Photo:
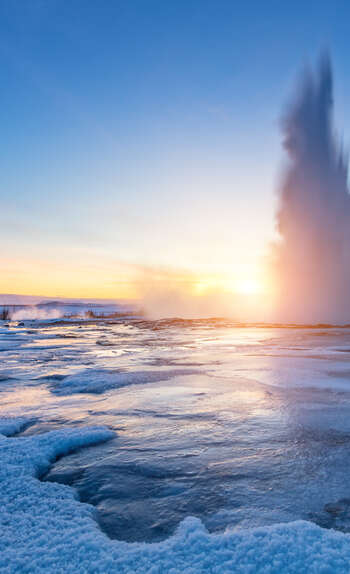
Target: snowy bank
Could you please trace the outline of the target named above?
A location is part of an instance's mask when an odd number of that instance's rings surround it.
[[[4,417],[0,419],[0,435],[11,436],[16,434],[23,430],[31,423],[33,419],[25,417],[15,417],[17,418],[10,417],[6,418]]]
[[[115,435],[104,427],[66,429],[29,437],[7,438],[0,434],[0,493],[1,515],[0,548],[0,573],[73,573],[163,574],[236,573],[253,574],[348,573],[350,561],[350,535],[324,530],[315,525],[302,521],[243,531],[210,535],[198,519],[188,518],[179,527],[175,535],[163,542],[154,544],[131,544],[110,540],[99,529],[93,518],[94,507],[78,502],[71,487],[49,482],[40,482],[37,477],[46,470],[53,460],[75,449],[107,440]],[[0,422],[1,433],[16,432],[28,422],[24,419],[16,420],[6,419]]]

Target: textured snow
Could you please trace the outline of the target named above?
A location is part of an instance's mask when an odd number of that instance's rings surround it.
[[[22,417],[8,417],[6,418],[4,417],[0,419],[0,434],[6,436],[10,436],[18,433],[26,427],[32,422],[32,418]]]
[[[143,384],[155,382],[166,381],[181,375],[187,375],[200,372],[198,370],[182,369],[160,371],[162,370],[152,371],[142,370],[126,372],[110,371],[102,369],[88,369],[72,375],[69,375],[64,378],[53,379],[51,385],[51,389],[55,394],[64,395],[71,395],[77,393],[102,393],[111,389],[116,389],[135,384]]]
[[[237,532],[230,531],[215,535],[209,534],[198,519],[188,517],[179,527],[175,535],[164,542],[153,544],[131,544],[109,540],[99,529],[93,518],[93,507],[79,502],[70,487],[48,482],[40,482],[37,477],[44,472],[55,459],[76,449],[113,438],[114,434],[104,427],[66,429],[29,437],[7,438],[0,434],[0,501],[1,505],[0,554],[0,573],[68,573],[168,574],[231,573],[289,574],[298,573],[349,573],[350,549],[350,535],[324,530],[317,526],[303,521]],[[7,419],[0,421],[2,432],[16,431],[25,424],[23,419],[17,422]]]

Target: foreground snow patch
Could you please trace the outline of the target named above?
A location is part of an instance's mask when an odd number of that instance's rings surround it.
[[[6,418],[4,417],[0,419],[0,435],[9,436],[16,435],[14,434],[18,433],[28,426],[32,421],[33,419],[25,417],[8,417]]]
[[[200,372],[197,370],[185,369],[149,371],[146,370],[125,372],[119,371],[112,371],[101,369],[88,369],[78,373],[54,380],[51,384],[51,389],[55,394],[62,395],[69,395],[77,393],[102,393],[108,390],[120,388],[130,385],[151,383],[169,380],[177,376],[194,374]]]
[[[176,534],[164,542],[153,544],[132,544],[109,540],[99,529],[93,518],[93,508],[76,500],[73,490],[69,487],[53,483],[42,483],[36,477],[46,470],[54,459],[77,448],[107,440],[113,436],[113,432],[101,427],[81,429],[66,429],[30,437],[6,438],[0,434],[0,573],[36,573],[165,574],[236,573],[253,574],[348,573],[350,561],[350,536],[337,532],[327,531],[307,522],[298,522],[244,531],[210,535],[198,519],[188,518],[180,526]],[[3,430],[8,422],[0,424]]]

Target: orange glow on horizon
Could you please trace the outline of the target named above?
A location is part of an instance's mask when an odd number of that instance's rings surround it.
[[[101,262],[97,263],[79,261],[80,263],[22,259],[0,260],[2,271],[0,279],[0,293],[69,298],[132,299],[138,298],[138,292],[135,285],[135,274],[121,265],[105,265]]]
[[[228,265],[212,273],[207,268],[201,272],[194,272],[129,264],[107,258],[98,257],[90,258],[84,254],[79,261],[19,258],[0,261],[3,272],[0,278],[0,292],[11,294],[71,298],[138,300],[150,315],[167,316],[211,316],[215,315],[236,317],[243,320],[247,317],[260,316],[263,312],[270,294],[269,282],[259,266],[248,265],[232,267]]]

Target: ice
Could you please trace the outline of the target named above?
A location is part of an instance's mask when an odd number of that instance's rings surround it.
[[[209,534],[199,520],[189,517],[179,527],[175,535],[160,544],[130,544],[109,540],[98,528],[93,519],[93,508],[76,500],[73,489],[54,483],[42,483],[36,477],[43,473],[54,459],[80,447],[92,445],[113,438],[113,433],[103,428],[88,428],[84,429],[66,429],[31,437],[0,438],[0,478],[2,483],[0,493],[1,511],[0,558],[0,571],[4,573],[52,573],[63,572],[116,574],[146,573],[193,574],[208,572],[224,574],[229,573],[290,574],[303,572],[318,573],[347,573],[350,559],[350,535],[325,530],[303,521],[237,532],[227,532],[217,535]]]
[[[116,323],[54,325],[35,321],[30,327],[15,325],[1,329],[0,413],[9,413],[1,422],[0,432],[14,437],[0,439],[1,513],[0,572],[155,572],[160,573],[239,572],[349,572],[349,535],[329,528],[350,531],[349,473],[350,455],[350,329],[243,327],[219,321],[134,322],[127,320]],[[108,346],[95,343],[107,340]]]
[[[140,371],[124,372],[90,369],[68,376],[63,379],[57,380],[51,384],[53,392],[59,395],[69,395],[77,393],[103,393],[108,390],[121,388],[128,385],[143,384],[161,381],[167,381],[177,376],[198,373],[198,371],[189,370],[176,370]]]

